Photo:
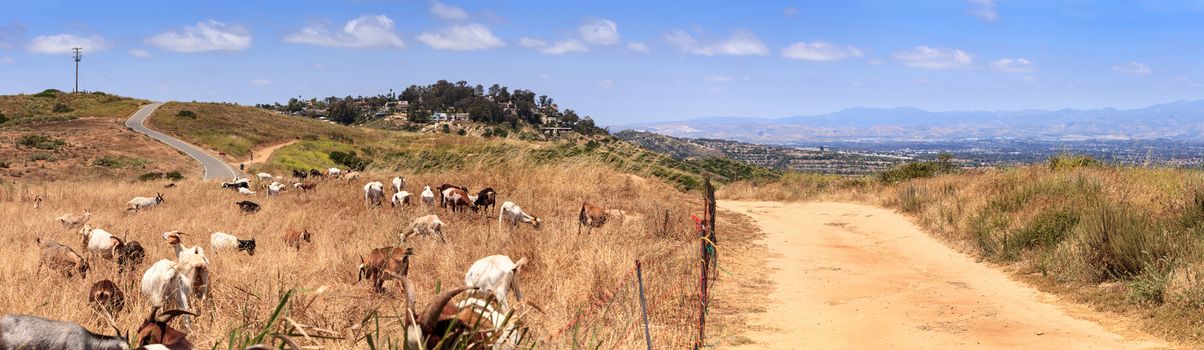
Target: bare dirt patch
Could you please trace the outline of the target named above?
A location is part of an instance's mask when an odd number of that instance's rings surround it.
[[[163,144],[127,129],[118,121],[108,118],[82,118],[71,120],[30,125],[0,128],[0,161],[8,167],[0,166],[0,179],[27,181],[49,181],[75,179],[99,178],[135,179],[142,173],[178,171],[187,177],[200,176],[200,170],[190,158]],[[18,144],[21,138],[29,135],[37,135],[63,141],[62,145],[38,147],[24,146]]]

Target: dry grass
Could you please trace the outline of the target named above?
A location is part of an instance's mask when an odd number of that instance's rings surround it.
[[[385,180],[393,175],[370,174],[358,182],[327,181],[310,193],[293,191],[276,198],[255,197],[265,208],[252,216],[239,214],[233,202],[246,198],[210,183],[186,181],[177,188],[164,190],[156,183],[79,183],[17,184],[0,187],[0,216],[8,218],[0,232],[11,244],[0,247],[0,293],[0,310],[74,321],[104,331],[85,304],[85,292],[92,282],[107,278],[117,280],[134,302],[117,320],[124,327],[133,327],[149,307],[133,281],[153,262],[173,254],[159,236],[164,231],[179,230],[193,234],[185,244],[207,246],[209,232],[220,231],[258,240],[258,254],[252,257],[240,254],[213,255],[213,301],[205,306],[190,338],[202,347],[223,347],[231,332],[257,331],[286,290],[301,289],[286,308],[286,316],[301,324],[331,331],[343,340],[308,340],[303,343],[330,348],[363,348],[367,345],[350,341],[370,329],[360,324],[374,310],[385,316],[398,315],[403,303],[401,289],[390,282],[386,294],[374,294],[368,284],[355,282],[359,257],[373,248],[398,244],[398,234],[413,218],[437,210],[419,207],[365,209],[361,187],[366,180]],[[453,173],[431,173],[408,176],[410,192],[426,184],[456,183],[476,189],[491,185],[500,193],[499,200],[512,200],[546,221],[541,231],[525,225],[513,233],[497,231],[495,213],[455,215],[438,212],[447,224],[448,244],[422,238],[409,243],[417,250],[410,269],[421,304],[439,289],[460,285],[467,267],[476,259],[496,253],[532,259],[520,278],[526,298],[547,311],[528,313],[524,320],[542,348],[594,347],[631,348],[643,346],[638,321],[638,302],[630,275],[635,259],[658,258],[646,263],[644,274],[655,340],[660,348],[681,348],[691,345],[697,277],[697,250],[688,213],[701,211],[701,196],[680,193],[657,181],[640,181],[596,165],[582,164],[570,167],[517,165],[520,168],[471,168]],[[92,223],[118,235],[144,243],[149,258],[134,279],[116,276],[114,263],[98,261],[85,282],[48,273],[36,275],[37,251],[32,243],[37,236],[79,248],[80,236],[53,223],[54,216],[87,209],[95,213]],[[576,210],[583,199],[639,215],[634,221],[577,235]],[[158,208],[127,216],[120,211],[129,197],[152,194],[165,191],[165,203]],[[317,235],[297,253],[283,246],[280,235],[291,228],[308,228]],[[391,318],[380,318],[385,334],[399,340],[400,328]],[[552,338],[582,311],[587,315],[574,328]],[[32,209],[33,195],[48,194],[43,209]],[[669,232],[660,231],[663,211],[669,211]]]
[[[0,96],[0,113],[11,119],[8,125],[23,124],[20,120],[29,118],[31,120],[40,119],[61,120],[88,117],[111,118],[119,118],[124,119],[136,111],[141,105],[146,104],[147,100],[135,99],[100,93],[59,93],[40,96],[28,94]],[[54,107],[61,104],[68,107],[69,111],[63,112],[55,112]]]
[[[1026,279],[1045,290],[1057,292],[1105,311],[1120,313],[1140,322],[1145,330],[1171,340],[1198,346],[1204,345],[1204,337],[1198,331],[1204,304],[1204,279],[1199,278],[1204,261],[1204,219],[1204,176],[1199,171],[1098,166],[1053,168],[1035,165],[1013,169],[993,170],[908,181],[885,187],[870,201],[912,214],[918,223],[958,248],[993,262],[1013,267],[1019,274],[1041,276]]]

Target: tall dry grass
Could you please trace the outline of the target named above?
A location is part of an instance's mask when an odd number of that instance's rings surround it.
[[[137,325],[150,306],[138,290],[141,273],[156,260],[173,257],[172,249],[161,240],[161,232],[178,230],[191,234],[184,244],[208,247],[208,233],[220,231],[258,240],[258,254],[212,253],[212,302],[202,306],[190,339],[202,347],[226,348],[232,333],[243,334],[261,329],[284,292],[296,290],[284,313],[313,336],[337,337],[342,340],[302,339],[304,344],[332,348],[365,348],[367,343],[354,340],[377,328],[375,321],[364,324],[365,318],[376,313],[385,337],[400,341],[402,329],[393,316],[401,315],[405,295],[390,281],[387,294],[374,294],[368,284],[355,281],[360,257],[376,247],[399,244],[399,234],[414,217],[436,212],[446,223],[447,244],[422,238],[406,243],[417,251],[409,269],[421,305],[439,290],[461,285],[466,268],[479,257],[500,254],[531,259],[519,278],[525,298],[545,311],[524,313],[523,323],[530,328],[529,343],[542,348],[634,348],[642,345],[632,268],[636,259],[658,258],[645,264],[644,274],[654,341],[665,349],[691,345],[697,298],[697,247],[689,214],[701,212],[701,195],[679,193],[664,183],[623,175],[601,166],[511,166],[471,167],[455,172],[407,174],[409,192],[418,193],[423,185],[458,184],[478,189],[488,186],[497,189],[500,201],[513,201],[546,221],[540,231],[524,225],[514,232],[497,230],[497,212],[459,215],[419,206],[400,209],[364,207],[362,184],[373,179],[385,182],[395,174],[369,173],[358,182],[325,181],[312,192],[289,191],[278,197],[254,197],[264,208],[254,215],[240,215],[234,202],[249,199],[211,183],[188,181],[168,190],[159,183],[91,182],[19,183],[0,186],[0,233],[7,241],[0,251],[0,313],[22,313],[78,322],[102,333],[108,329],[86,305],[87,287],[102,279],[114,279],[132,301],[116,320],[126,331]],[[34,238],[60,242],[81,251],[81,237],[52,221],[59,215],[86,209],[95,213],[91,223],[117,235],[141,242],[148,250],[148,260],[134,276],[118,276],[113,262],[96,261],[86,280],[65,278],[53,272],[36,273],[38,254]],[[582,200],[633,213],[633,220],[577,235],[577,210]],[[134,215],[121,213],[130,197],[151,195],[163,191],[166,201],[160,206]],[[285,230],[307,228],[316,234],[299,252],[286,248],[280,238]],[[43,208],[35,210],[30,200],[36,195],[45,195]],[[291,322],[282,322],[275,330],[290,331]],[[668,210],[668,231],[662,231],[663,214]],[[580,317],[575,326],[563,331],[565,325]]]
[[[1090,164],[1059,163],[1064,166],[1037,165],[911,180],[883,187],[874,202],[911,214],[918,223],[959,248],[995,263],[1014,267],[1023,274],[1041,276],[1037,281],[1080,301],[1135,315],[1151,332],[1199,346],[1204,344],[1204,339],[1197,330],[1204,317],[1199,316],[1204,309],[1204,250],[1204,172],[1177,169],[1118,167]]]

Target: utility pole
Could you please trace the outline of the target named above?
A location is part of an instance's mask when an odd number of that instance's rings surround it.
[[[75,84],[74,88],[73,93],[79,93],[78,86],[78,73],[79,73],[78,69],[79,63],[82,58],[82,48],[76,47],[72,49],[74,53],[75,69]]]

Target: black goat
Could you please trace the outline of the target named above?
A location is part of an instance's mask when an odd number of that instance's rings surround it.
[[[241,201],[234,203],[239,206],[240,210],[245,213],[253,213],[257,212],[261,209],[260,205],[254,202],[243,200],[245,201]]]

